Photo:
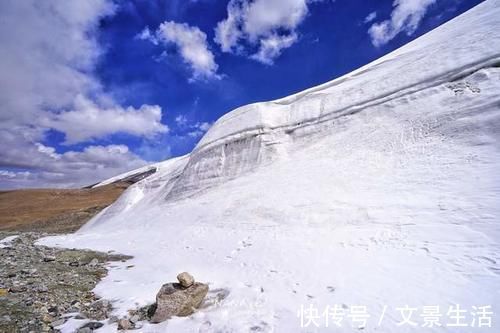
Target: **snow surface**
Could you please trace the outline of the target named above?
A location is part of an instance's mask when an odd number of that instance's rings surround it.
[[[211,285],[209,299],[222,290],[228,296],[221,302],[207,306],[189,318],[177,318],[155,325],[145,323],[140,332],[360,332],[347,316],[359,305],[367,307],[369,318],[363,332],[497,332],[500,303],[500,175],[500,0],[489,0],[406,46],[339,79],[279,100],[245,106],[220,118],[190,155],[163,162],[158,172],[130,187],[118,200],[75,234],[42,239],[40,244],[114,251],[135,256],[126,263],[111,263],[109,275],[96,287],[95,293],[114,301],[116,315],[125,315],[127,310],[152,303],[160,286],[185,270]],[[448,327],[447,309],[456,303],[467,310],[467,326],[471,326],[471,306],[493,306],[493,328]],[[321,313],[327,306],[342,305],[345,316],[340,328],[325,324],[325,316],[302,328],[299,309],[311,305]],[[442,328],[421,327],[423,306],[440,305]],[[407,306],[418,308],[411,319],[420,326],[400,325],[402,314],[395,308]],[[114,332],[117,325],[107,325],[98,332]]]
[[[161,163],[157,163],[132,170],[107,179],[92,186],[92,188],[95,188],[114,183],[120,180],[122,180],[134,175],[146,172],[155,169],[163,163],[164,162],[159,162]]]
[[[19,237],[18,235],[10,235],[12,236],[8,236],[0,240],[0,248],[5,248],[9,246],[12,241]]]

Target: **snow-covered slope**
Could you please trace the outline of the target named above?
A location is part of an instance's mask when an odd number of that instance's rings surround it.
[[[471,327],[458,328],[446,326],[455,322],[448,307],[456,303],[466,310],[466,324],[471,326],[473,306],[491,305],[496,315],[500,306],[500,78],[500,0],[488,0],[470,11],[396,51],[339,79],[279,100],[245,106],[225,115],[213,126],[190,155],[164,162],[158,172],[129,188],[120,199],[74,235],[46,238],[44,244],[118,251],[136,256],[131,262],[112,268],[109,275],[95,288],[97,293],[114,301],[117,313],[153,302],[161,283],[175,280],[176,273],[187,270],[200,280],[209,282],[212,293],[223,288],[227,297],[220,303],[208,306],[189,318],[176,318],[158,325],[145,325],[143,332],[353,332],[360,322],[351,322],[357,306],[366,306],[369,317],[364,332],[471,332]],[[442,328],[422,328],[424,306],[440,306]],[[327,323],[324,310],[337,304],[345,315],[338,329],[330,316]],[[418,325],[401,324],[404,315],[397,308],[406,306],[418,308],[411,319]],[[301,323],[301,308],[311,304],[320,317]],[[495,320],[491,329],[483,327],[475,330],[495,332]],[[101,330],[115,330],[111,324]]]

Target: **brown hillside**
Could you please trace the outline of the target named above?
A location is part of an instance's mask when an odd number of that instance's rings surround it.
[[[0,230],[7,231],[40,231],[62,233],[75,231],[101,210],[115,201],[130,184],[129,182],[120,182],[92,189],[88,188],[80,189],[33,189],[6,191],[0,191]]]

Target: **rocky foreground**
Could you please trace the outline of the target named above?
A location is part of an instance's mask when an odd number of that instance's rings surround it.
[[[63,324],[70,318],[82,319],[83,325],[76,331],[80,333],[87,333],[103,325],[99,322],[108,318],[111,311],[111,303],[106,300],[100,300],[92,291],[100,279],[107,274],[106,263],[110,261],[125,261],[131,257],[117,254],[73,249],[60,249],[33,245],[37,239],[48,234],[30,232],[21,234],[16,238],[0,247],[0,332],[58,332],[57,327]],[[12,234],[0,232],[0,240]],[[118,321],[117,318],[110,319]]]
[[[84,250],[55,248],[35,245],[36,240],[51,234],[31,232],[18,234],[0,232],[0,333],[17,333],[60,332],[59,328],[70,320],[75,333],[89,333],[101,327],[106,323],[115,324],[118,330],[131,330],[141,328],[142,322],[160,323],[174,316],[190,316],[198,307],[210,307],[223,300],[227,294],[226,290],[212,290],[208,296],[209,289],[207,284],[196,282],[192,276],[185,272],[178,275],[178,282],[165,283],[157,294],[156,303],[137,309],[130,309],[128,315],[122,318],[112,316],[112,304],[109,300],[101,299],[91,291],[107,273],[106,265],[110,262],[117,261],[125,262],[132,257],[125,255]]]

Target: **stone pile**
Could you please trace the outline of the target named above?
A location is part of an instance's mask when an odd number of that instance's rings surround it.
[[[207,284],[196,282],[192,276],[186,272],[177,275],[178,283],[167,283],[162,286],[156,297],[156,302],[154,312],[150,322],[157,323],[162,322],[174,316],[188,316],[194,313],[197,308],[199,308],[209,289]]]

